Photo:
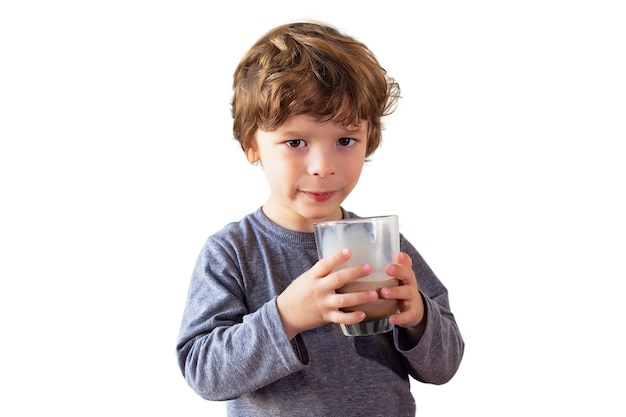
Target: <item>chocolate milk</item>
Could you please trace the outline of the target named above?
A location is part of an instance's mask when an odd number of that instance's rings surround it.
[[[379,299],[370,303],[343,308],[342,311],[352,312],[353,311],[364,311],[367,319],[386,317],[396,312],[397,306],[397,300],[389,300],[383,299],[380,295],[380,289],[398,285],[398,280],[390,277],[383,272],[375,272],[366,279],[362,279],[356,282],[350,283],[335,291],[338,293],[345,293],[367,291],[374,290],[379,293]],[[383,279],[376,279],[377,276]]]

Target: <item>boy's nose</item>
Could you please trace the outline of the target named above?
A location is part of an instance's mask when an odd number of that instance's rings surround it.
[[[309,162],[309,173],[314,176],[325,177],[333,175],[336,173],[336,164],[333,157],[329,155],[324,152],[318,152],[310,156],[311,158]]]

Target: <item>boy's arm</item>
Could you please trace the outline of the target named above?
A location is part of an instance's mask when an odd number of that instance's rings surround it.
[[[416,379],[422,382],[436,384],[444,384],[452,378],[460,365],[464,350],[464,342],[455,321],[450,314],[443,312],[439,303],[424,296],[426,312],[424,330],[417,344],[410,338],[409,329],[397,328],[394,335],[394,340],[399,351],[403,353],[410,365],[410,373]]]
[[[410,365],[410,373],[417,380],[428,383],[441,384],[448,382],[457,371],[463,356],[464,348],[464,342],[454,317],[450,309],[447,289],[439,280],[414,247],[404,240],[402,249],[413,259],[413,267],[424,304],[424,318],[418,328],[406,329],[397,327],[394,333],[394,340],[397,348],[405,357]]]
[[[207,249],[200,256],[192,277],[177,346],[177,354],[180,368],[188,384],[203,398],[211,400],[223,400],[235,398],[245,393],[258,389],[305,367],[307,362],[306,351],[301,338],[297,337],[291,343],[285,334],[277,309],[275,299],[270,300],[254,313],[248,311],[242,290],[236,278],[236,268],[226,253],[216,253]]]

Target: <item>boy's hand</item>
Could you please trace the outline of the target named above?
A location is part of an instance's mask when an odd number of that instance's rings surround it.
[[[368,275],[372,272],[372,268],[369,264],[347,268],[332,273],[334,268],[348,260],[351,256],[350,250],[345,249],[318,261],[314,266],[296,279],[277,297],[276,304],[287,335],[290,340],[300,332],[318,327],[331,322],[345,324],[355,324],[360,322],[366,317],[363,311],[347,312],[339,311],[340,308],[349,307],[374,301],[378,299],[377,291],[369,291],[341,294],[334,291],[349,282],[353,282]]]
[[[424,314],[424,303],[421,295],[418,290],[418,287],[415,275],[412,269],[412,259],[405,253],[401,252],[396,255],[397,264],[391,264],[387,266],[385,272],[389,275],[399,280],[399,286],[395,287],[385,288],[381,290],[381,296],[385,299],[398,299],[398,312],[390,316],[389,320],[392,324],[409,329],[411,333],[411,338],[416,343],[423,333],[425,325]]]

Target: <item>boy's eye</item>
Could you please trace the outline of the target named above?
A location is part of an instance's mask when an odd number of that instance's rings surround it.
[[[288,140],[284,143],[288,144],[286,145],[292,148],[297,148],[305,146],[306,143],[301,139],[291,139],[293,140]]]
[[[355,139],[346,137],[342,138],[341,137],[338,141],[339,145],[344,146],[348,146],[352,145],[355,141]]]

